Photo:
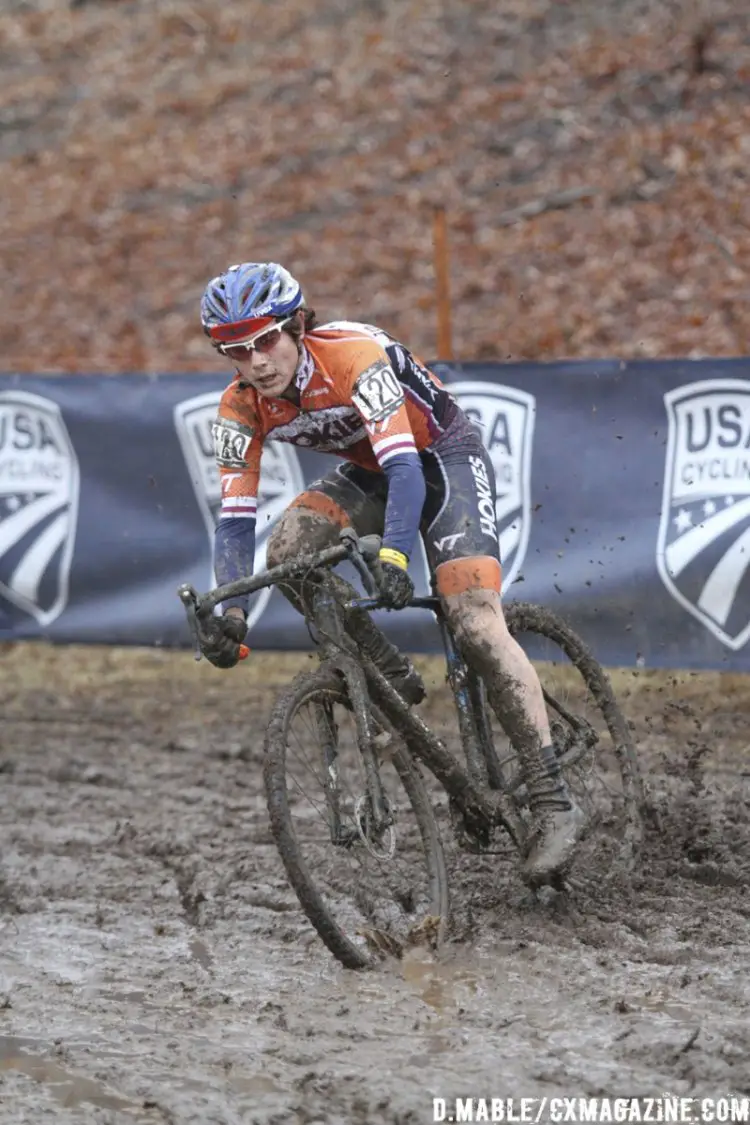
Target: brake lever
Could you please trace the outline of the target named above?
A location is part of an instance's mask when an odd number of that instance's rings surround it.
[[[190,584],[182,584],[178,589],[177,593],[184,606],[186,613],[191,635],[195,646],[194,658],[197,662],[203,658],[200,645],[200,635],[198,621],[198,612],[200,601],[198,594]]]
[[[347,549],[348,556],[358,573],[367,594],[374,598],[378,593],[378,588],[370,568],[363,554],[360,541],[354,529],[350,526],[342,529],[339,535],[339,539]]]
[[[383,575],[379,554],[383,542],[379,535],[371,534],[360,539],[358,544],[360,552],[375,585],[375,590],[370,592],[379,594],[382,585]]]

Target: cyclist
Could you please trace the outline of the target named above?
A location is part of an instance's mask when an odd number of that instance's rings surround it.
[[[385,606],[402,609],[414,595],[408,565],[420,530],[443,608],[464,653],[486,682],[488,696],[518,754],[536,830],[523,869],[528,879],[542,881],[567,866],[583,827],[584,815],[572,798],[555,758],[542,690],[535,670],[507,629],[501,604],[501,566],[494,514],[495,485],[492,465],[480,436],[440,381],[403,345],[375,326],[344,321],[318,325],[297,281],[278,263],[241,263],[209,281],[200,303],[203,328],[215,348],[235,367],[235,377],[223,394],[213,432],[222,488],[222,506],[215,539],[215,572],[221,584],[252,573],[261,451],[265,440],[286,441],[346,459],[300,494],[280,518],[267,543],[268,565],[332,544],[343,526],[351,525],[359,535],[382,534],[380,595]],[[349,611],[347,630],[412,704],[425,695],[418,673],[363,612]],[[202,646],[207,658],[222,669],[236,665],[246,629],[247,598],[230,601],[204,631]],[[301,584],[291,584],[282,591],[304,613],[307,595]]]

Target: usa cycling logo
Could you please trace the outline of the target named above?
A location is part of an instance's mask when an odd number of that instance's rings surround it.
[[[482,381],[449,383],[447,388],[471,421],[479,427],[495,471],[497,493],[495,513],[503,572],[503,591],[507,590],[516,578],[523,563],[528,545],[531,521],[531,459],[536,407],[534,395],[517,389]]]
[[[0,393],[0,598],[33,617],[43,627],[57,618],[67,604],[69,579],[77,524],[80,468],[58,404],[41,396],[12,390]]]
[[[727,647],[738,651],[750,638],[750,396],[750,383],[743,380],[717,379],[692,383],[670,391],[664,396],[669,426],[664,490],[657,549],[657,563],[660,575],[669,593]]]
[[[222,392],[211,392],[182,401],[175,407],[174,416],[176,429],[212,548],[221,505],[220,477],[215,458],[215,446],[212,432]],[[265,567],[267,540],[279,516],[304,487],[303,478],[296,453],[286,446],[268,441],[263,450],[256,522],[255,572]],[[259,620],[271,596],[271,590],[266,588],[251,597],[248,619],[249,628]],[[208,582],[215,585],[213,570]]]

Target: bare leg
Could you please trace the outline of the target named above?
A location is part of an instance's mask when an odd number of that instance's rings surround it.
[[[525,874],[539,882],[564,867],[570,858],[583,825],[583,816],[573,801],[557,764],[551,741],[549,722],[540,682],[535,670],[521,647],[509,633],[498,592],[487,589],[470,589],[458,594],[443,595],[443,607],[462,651],[484,680],[490,702],[516,751],[529,792],[531,809],[536,821],[536,839],[524,865]]]
[[[507,629],[499,594],[492,590],[472,589],[459,594],[444,596],[443,603],[446,614],[462,649],[484,679],[492,704],[511,739],[520,746],[521,755],[527,745],[536,750],[551,743],[550,730],[540,682],[532,664]]]

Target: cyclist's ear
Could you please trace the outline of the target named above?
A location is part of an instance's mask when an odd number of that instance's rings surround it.
[[[291,336],[299,349],[301,346],[301,340],[305,332],[306,318],[306,310],[300,307],[293,315],[291,320],[281,330]]]

